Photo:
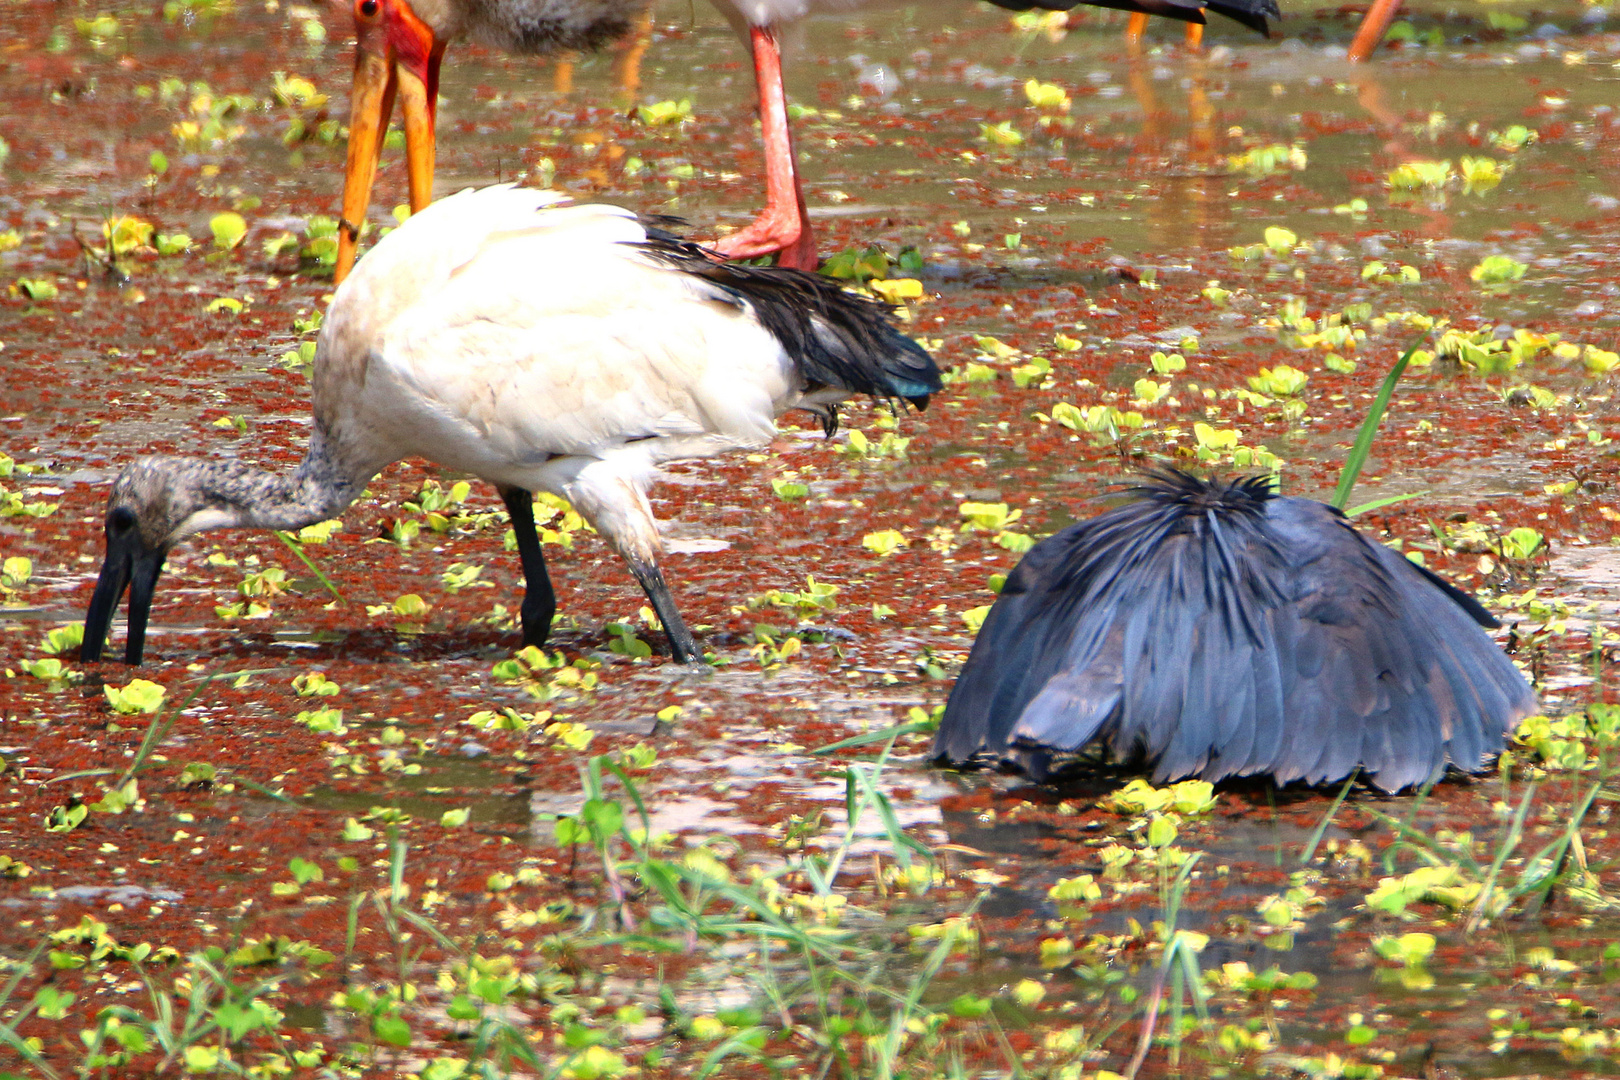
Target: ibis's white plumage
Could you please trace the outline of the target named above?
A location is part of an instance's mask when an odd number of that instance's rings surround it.
[[[938,370],[917,345],[888,326],[882,307],[802,271],[729,265],[610,206],[564,206],[550,193],[505,186],[457,194],[431,206],[382,239],[338,290],[323,324],[313,372],[314,423],[307,457],[289,477],[235,463],[148,457],[128,465],[114,485],[107,522],[108,554],[86,629],[86,658],[98,657],[124,582],[134,579],[129,659],[139,662],[143,572],[146,603],[167,549],[193,532],[223,527],[296,528],[342,512],[375,473],[402,457],[419,456],[495,483],[512,511],[529,591],[523,610],[526,639],[544,641],[554,605],[529,506],[532,492],[549,491],[567,498],[627,560],[668,629],[679,660],[697,656],[658,569],[660,538],[645,492],[662,462],[768,445],[780,413],[805,408],[834,424],[833,403],[858,392],[922,403],[939,385]]]
[[[380,466],[404,456],[422,456],[501,485],[553,492],[571,501],[628,557],[657,558],[658,538],[642,492],[661,462],[769,445],[778,415],[801,404],[806,391],[793,359],[748,309],[723,302],[705,280],[670,271],[634,245],[648,238],[645,228],[630,212],[612,206],[556,206],[551,194],[511,187],[463,193],[431,206],[378,244],[340,289],[324,327],[314,389],[316,409]]]

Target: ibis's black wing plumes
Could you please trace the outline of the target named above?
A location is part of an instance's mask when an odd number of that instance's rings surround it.
[[[851,292],[832,279],[797,269],[754,266],[718,261],[710,251],[651,228],[644,249],[654,258],[700,279],[715,290],[715,298],[747,308],[795,360],[811,388],[828,387],[885,399],[904,399],[921,410],[942,386],[940,371],[925,349],[891,325],[889,306]]]
[[[165,552],[150,548],[144,541],[134,513],[125,507],[114,507],[109,513],[105,527],[106,555],[86,617],[81,647],[81,661],[88,662],[100,661],[116,610],[127,588],[130,594],[125,661],[129,665],[140,665],[143,655],[145,634],[156,583],[164,565]]]
[[[951,695],[934,747],[935,756],[961,763],[983,750],[1004,756],[1021,748],[1072,751],[1100,738],[1116,757],[1154,761],[1156,780],[1269,773],[1278,781],[1333,782],[1360,768],[1371,782],[1389,792],[1437,777],[1448,763],[1472,772],[1500,750],[1515,721],[1535,710],[1535,696],[1513,664],[1479,627],[1495,623],[1478,603],[1384,546],[1361,537],[1336,510],[1307,499],[1275,497],[1260,479],[1216,483],[1165,470],[1136,491],[1137,500],[1062,531],[1034,547],[1006,581]]]

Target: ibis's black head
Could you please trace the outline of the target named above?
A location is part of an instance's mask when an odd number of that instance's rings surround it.
[[[112,486],[105,523],[106,556],[86,619],[81,658],[91,662],[101,657],[113,616],[126,588],[131,594],[125,662],[140,664],[153,591],[166,557],[176,544],[202,530],[230,528],[296,529],[331,516],[349,503],[358,486],[333,473],[330,462],[323,458],[312,468],[285,475],[266,472],[234,459],[196,459],[176,457],[146,457],[127,464]]]
[[[219,514],[193,479],[206,466],[183,459],[147,457],[128,464],[113,484],[104,526],[106,554],[86,618],[81,653],[83,662],[100,660],[113,618],[126,588],[130,594],[125,663],[141,664],[148,617],[156,584],[168,552],[177,540],[205,525],[205,519]]]
[[[145,543],[135,511],[126,506],[114,506],[109,512],[105,523],[106,555],[86,617],[80,659],[87,662],[100,660],[114,614],[127,588],[131,592],[125,662],[132,665],[141,664],[147,623],[156,583],[163,566],[166,552]]]

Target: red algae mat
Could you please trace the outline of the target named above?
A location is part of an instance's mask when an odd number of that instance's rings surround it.
[[[1141,1076],[1608,1076],[1620,1071],[1614,758],[1620,311],[1613,72],[1620,40],[1590,8],[1505,5],[1459,15],[1420,5],[1372,64],[1345,65],[1350,13],[1293,11],[1273,42],[1215,26],[1198,57],[1167,27],[1131,57],[1116,13],[1085,11],[1067,25],[963,7],[947,26],[913,8],[810,23],[789,75],[814,222],[831,271],[862,265],[947,372],[947,387],[922,414],[852,403],[831,440],[809,416],[787,417],[770,452],[674,466],[652,495],[672,548],[664,570],[711,668],[675,668],[624,564],[561,506],[540,506],[561,615],[546,654],[515,654],[522,579],[495,492],[418,460],[390,467],[335,527],[286,544],[264,534],[208,533],[170,555],[141,668],[81,663],[63,635],[82,620],[99,564],[106,487],[123,460],[149,452],[226,456],[291,468],[308,432],[308,355],[327,294],[350,61],[348,15],[269,4],[8,5],[0,54],[0,590],[0,964],[0,1067],[23,1075],[231,1071],[459,1077],[481,1060],[524,1075],[1098,1076],[1141,1062]],[[1398,798],[1240,784],[1154,796],[1100,762],[1054,787],[929,766],[925,731],[825,756],[813,749],[935,714],[998,582],[1030,541],[1093,513],[1144,464],[1168,461],[1224,473],[1277,472],[1284,492],[1326,499],[1383,375],[1413,340],[1422,351],[1400,385],[1351,504],[1409,496],[1358,515],[1357,525],[1483,597],[1544,703],[1499,771]],[[717,15],[663,4],[638,43],[559,65],[453,45],[441,102],[439,191],[516,180],[684,219],[697,239],[743,225],[762,197],[748,58]],[[206,987],[199,1029],[163,1045],[152,995]],[[384,228],[405,181],[389,150],[371,223]]]

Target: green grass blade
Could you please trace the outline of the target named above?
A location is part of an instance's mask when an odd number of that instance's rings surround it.
[[[275,667],[248,669],[242,669],[199,676],[200,681],[217,681],[232,680],[252,676],[268,674],[273,674],[283,669]]]
[[[715,1047],[704,1059],[697,1074],[697,1080],[705,1080],[715,1074],[729,1057],[739,1057],[752,1062],[758,1062],[764,1058],[764,1053],[753,1044],[756,1037],[762,1044],[765,1040],[766,1029],[757,1026],[740,1030]]]
[[[1603,781],[1597,781],[1589,788],[1560,835],[1524,861],[1525,868],[1514,886],[1505,890],[1512,900],[1536,892],[1546,893],[1551,890],[1559,877],[1558,868],[1565,854],[1579,833],[1581,824],[1603,786]],[[1539,877],[1530,877],[1531,869],[1544,862],[1549,865],[1548,873]]]
[[[42,786],[58,783],[67,782],[77,779],[109,775],[114,774],[115,770],[108,767],[101,767],[90,769],[80,770],[51,777],[42,782]]]
[[[1428,332],[1424,331],[1415,337],[1384,379],[1343,467],[1331,504],[1335,508],[1343,510],[1368,456],[1379,425],[1387,409],[1396,384]]]
[[[0,1045],[8,1046],[22,1058],[40,1070],[40,1074],[52,1080],[57,1080],[60,1076],[31,1045],[17,1033],[16,1028],[22,1025],[33,1012],[35,1003],[31,1001],[19,1008],[8,1011],[6,1016],[0,1019]],[[42,939],[26,959],[16,962],[12,976],[0,991],[0,1006],[6,1005],[14,995],[25,976],[33,973],[36,963],[49,944],[49,939]]]
[[[290,806],[300,805],[295,801],[280,791],[274,790],[265,785],[238,775],[233,772],[230,776],[230,783],[246,788],[263,796]]]
[[[892,740],[904,735],[933,732],[937,725],[931,720],[926,721],[910,721],[897,725],[865,733],[808,751],[812,755],[821,755]]]
[[[652,835],[650,816],[637,786],[620,764],[603,755],[600,759],[605,768],[618,777],[626,793],[632,802],[641,821],[643,837],[650,840]],[[644,857],[643,845],[636,842],[627,821],[621,821],[621,833],[622,837],[638,858]]]
[[[1301,865],[1309,865],[1327,829],[1345,800],[1355,780],[1360,776],[1359,766],[1346,779],[1328,812],[1323,817],[1314,830],[1306,847],[1303,851],[1299,860]]]
[[[1489,909],[1497,877],[1510,854],[1516,850],[1523,836],[1525,821],[1538,785],[1533,781],[1526,786],[1525,794],[1510,823],[1506,837],[1498,841],[1496,854],[1482,881],[1478,900],[1466,925],[1466,932],[1471,933],[1494,915]]]
[[[951,955],[962,932],[969,924],[987,894],[982,893],[957,917],[949,922],[937,943],[913,978],[905,995],[899,1002],[899,1008],[892,1014],[889,1029],[882,1043],[876,1045],[880,1076],[894,1076],[892,1065],[898,1057],[906,1032],[906,1024],[916,1012],[924,994]]]
[[[176,706],[172,705],[162,710],[152,718],[132,760],[125,770],[111,786],[114,790],[120,788],[148,766],[149,757],[166,736],[180,715],[193,703],[210,681],[205,670],[185,699]]]
[[[1427,490],[1407,494],[1385,497],[1342,510],[1346,517],[1352,517],[1404,501],[1425,496],[1429,494]]]
[[[317,579],[336,599],[340,603],[346,603],[346,600],[327,576],[304,551],[302,543],[285,531],[278,530],[274,533],[304,564]]]

